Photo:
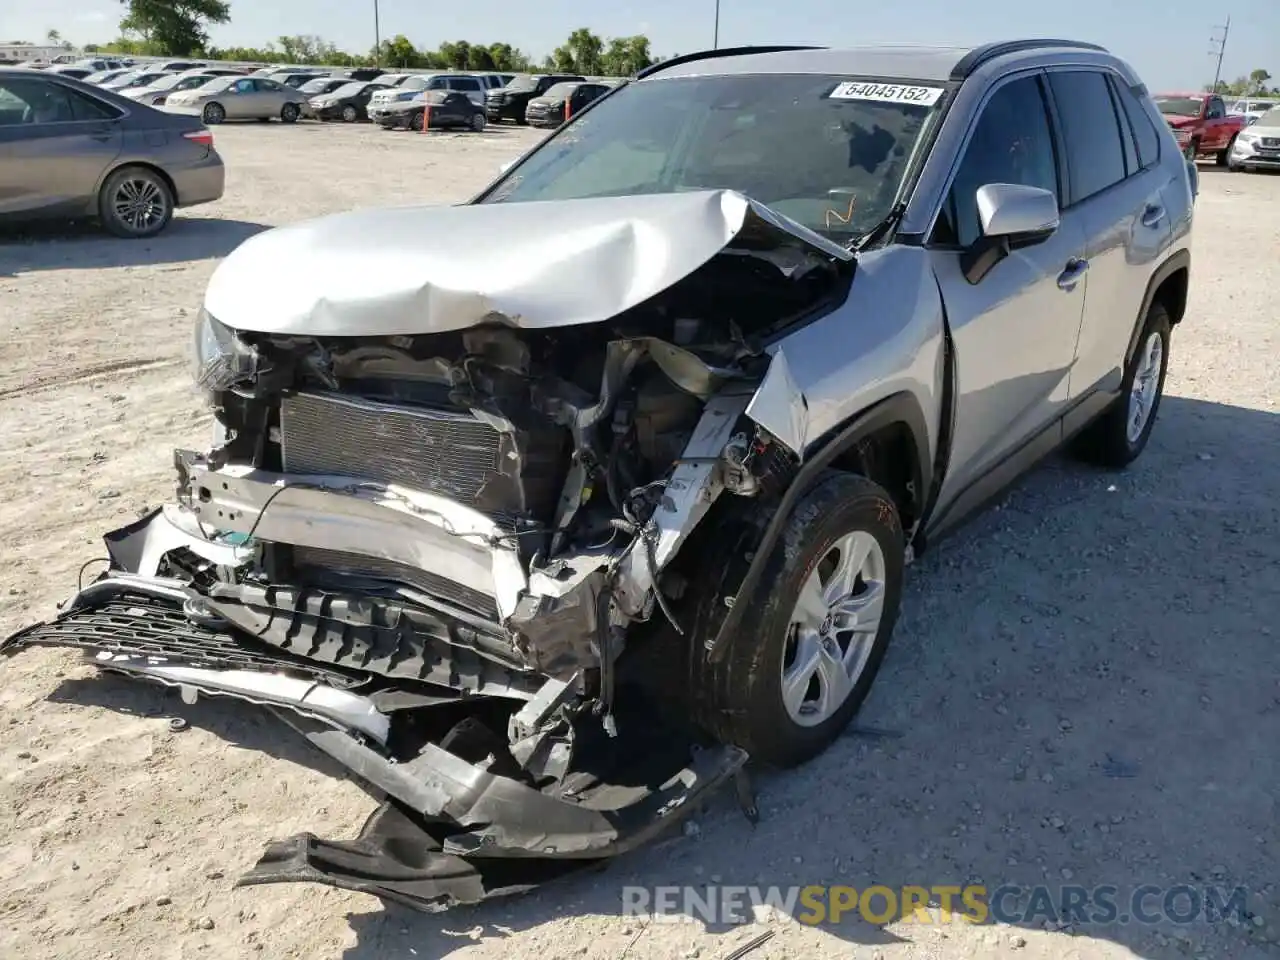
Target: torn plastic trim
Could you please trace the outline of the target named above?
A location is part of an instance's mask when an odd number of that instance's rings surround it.
[[[251,547],[208,540],[203,534],[195,515],[176,504],[170,503],[152,511],[133,523],[109,532],[103,538],[114,567],[142,577],[156,577],[165,557],[174,550],[184,548],[216,566],[238,567],[251,560],[256,551]]]
[[[87,659],[99,668],[123,673],[179,689],[185,703],[195,703],[198,694],[231,697],[259,705],[285,708],[326,723],[338,730],[357,732],[385,746],[390,732],[390,718],[381,712],[365,697],[310,680],[256,671],[217,670],[153,662],[153,658],[101,651]]]
[[[619,810],[598,810],[545,794],[509,778],[490,773],[430,743],[411,761],[396,764],[339,730],[308,725],[293,715],[277,711],[283,721],[368,783],[428,818],[445,818],[472,831],[447,836],[443,844],[443,853],[469,857],[532,857],[560,859],[595,858],[619,855],[641,844],[694,811],[698,799],[721,784],[745,765],[748,755],[738,747],[725,746],[695,751],[693,761],[641,800]]]
[[[769,245],[799,247],[829,260],[851,261],[854,253],[735,190],[709,190],[573,200],[359,210],[276,228],[249,239],[222,261],[209,283],[204,306],[221,323],[237,330],[318,337],[408,335],[447,332],[494,322],[526,329],[553,329],[606,321],[671,287],[747,235],[744,253]],[[281,272],[308,277],[308,283],[278,283]]]
[[[793,377],[785,351],[780,345],[773,353],[765,377],[747,407],[746,414],[802,460],[808,437],[809,412],[807,398]]]
[[[511,615],[527,582],[515,542],[487,515],[441,496],[418,490],[342,477],[282,474],[233,463],[214,470],[197,454],[179,450],[182,504],[205,523],[219,530],[248,534],[267,541],[342,551],[406,564],[448,579],[495,598],[502,619]]]

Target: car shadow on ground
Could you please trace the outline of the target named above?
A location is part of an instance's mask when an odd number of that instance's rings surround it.
[[[553,883],[527,896],[427,916],[392,906],[348,917],[357,939],[343,960],[392,960],[450,956],[482,937],[499,939],[573,917],[623,916],[623,888],[688,885],[700,898],[721,885],[889,887],[1016,887],[1001,903],[1001,924],[962,934],[984,939],[996,953],[1054,930],[1051,955],[1064,955],[1082,940],[1112,941],[1150,960],[1213,956],[1242,960],[1274,956],[1280,933],[1274,865],[1278,851],[1275,787],[1280,781],[1280,695],[1272,622],[1280,603],[1280,456],[1280,419],[1275,413],[1168,396],[1145,455],[1125,473],[1098,472],[1060,456],[1045,464],[954,537],[939,543],[912,568],[893,646],[855,730],[815,761],[795,771],[759,774],[760,823],[752,828],[724,790],[697,816],[698,829],[680,831],[595,872]],[[699,941],[703,957],[721,957],[765,930],[777,931],[769,956],[802,956],[816,942],[793,925],[710,921],[694,909],[681,941]],[[1186,915],[1211,886],[1225,902],[1242,886],[1247,910],[1236,923],[1105,922],[1105,896],[1126,917],[1137,893],[1144,913]],[[849,916],[823,927],[825,939],[872,946],[908,940],[927,948],[947,933],[947,925],[897,924],[892,930]],[[277,752],[282,740],[245,731],[242,704],[204,705],[198,722],[249,745]],[[642,940],[661,924],[627,918],[636,941],[628,957],[651,956]],[[1072,887],[1087,892],[1082,916],[1062,913],[1062,899]],[[598,956],[590,946],[557,939],[555,953]],[[319,753],[302,747],[292,759],[333,768]],[[102,704],[144,702],[121,686]],[[593,927],[576,927],[577,936],[596,937]]]
[[[225,256],[246,239],[271,227],[262,223],[187,215],[180,211],[163,232],[151,239],[133,240],[113,237],[93,222],[44,222],[0,231],[0,278],[41,271],[176,264]]]

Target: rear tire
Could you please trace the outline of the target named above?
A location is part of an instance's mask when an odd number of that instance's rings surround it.
[[[296,123],[300,115],[300,109],[296,103],[287,103],[282,107],[280,117],[281,121],[287,124]]]
[[[720,740],[742,746],[755,760],[781,768],[802,764],[824,751],[849,725],[872,685],[889,642],[900,606],[905,558],[904,535],[895,504],[887,492],[864,477],[833,471],[799,499],[781,536],[765,562],[764,574],[752,598],[740,598],[748,607],[721,663],[709,663],[703,643],[720,624],[724,609],[716,609],[714,584],[709,582],[701,592],[689,641],[693,683],[690,700],[696,721]],[[701,570],[725,570],[736,562],[728,553],[741,545],[721,544],[725,557],[709,556]]]
[[[144,239],[155,236],[169,224],[174,210],[174,196],[168,184],[156,171],[144,167],[130,166],[116,171],[107,178],[100,191],[98,201],[99,217],[105,229],[116,236],[129,239]]]
[[[1074,452],[1083,460],[1105,467],[1120,469],[1132,463],[1144,450],[1156,420],[1167,371],[1171,333],[1170,317],[1164,305],[1156,301],[1149,309],[1135,352],[1124,373],[1120,397],[1078,436],[1074,444]]]
[[[1216,154],[1215,159],[1216,165],[1220,167],[1229,167],[1229,159],[1230,153],[1236,142],[1236,138],[1234,135],[1228,143],[1226,148]]]

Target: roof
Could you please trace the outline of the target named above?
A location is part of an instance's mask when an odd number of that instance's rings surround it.
[[[1009,41],[975,46],[871,45],[837,49],[823,48],[778,48],[713,51],[677,58],[666,65],[660,63],[641,76],[671,77],[770,73],[783,74],[816,74],[943,82],[961,79],[983,62],[1002,55],[1034,52],[1042,54],[1055,50],[1078,52],[1082,49],[1101,51],[1099,47],[1073,41],[1045,39]]]

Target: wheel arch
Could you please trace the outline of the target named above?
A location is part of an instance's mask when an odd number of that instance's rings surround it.
[[[758,585],[771,551],[776,545],[798,500],[831,469],[861,474],[878,483],[877,477],[863,472],[866,468],[878,469],[888,478],[905,477],[907,481],[897,490],[888,490],[901,510],[904,504],[914,523],[921,518],[930,499],[933,476],[933,462],[926,419],[919,399],[907,390],[883,398],[822,437],[808,450],[804,461],[783,494],[754,551],[753,557],[737,589],[737,595],[750,594]],[[714,635],[706,640],[707,656],[713,663],[722,660],[727,648],[727,640],[737,630],[746,604],[733,604]],[[910,525],[903,520],[908,544],[911,539]],[[893,461],[906,456],[907,464]]]
[[[1176,327],[1185,315],[1188,294],[1191,257],[1188,249],[1184,248],[1176,251],[1157,267],[1148,282],[1141,309],[1136,317],[1124,358],[1125,369],[1131,361],[1148,314],[1153,304],[1159,301],[1169,313],[1171,326]]]
[[[117,158],[106,170],[99,180],[94,192],[93,201],[95,208],[101,197],[101,192],[110,178],[120,171],[127,168],[142,168],[158,176],[167,186],[173,199],[175,210],[180,204],[180,199],[176,185],[171,176],[161,167],[151,161],[140,159],[123,159]]]

